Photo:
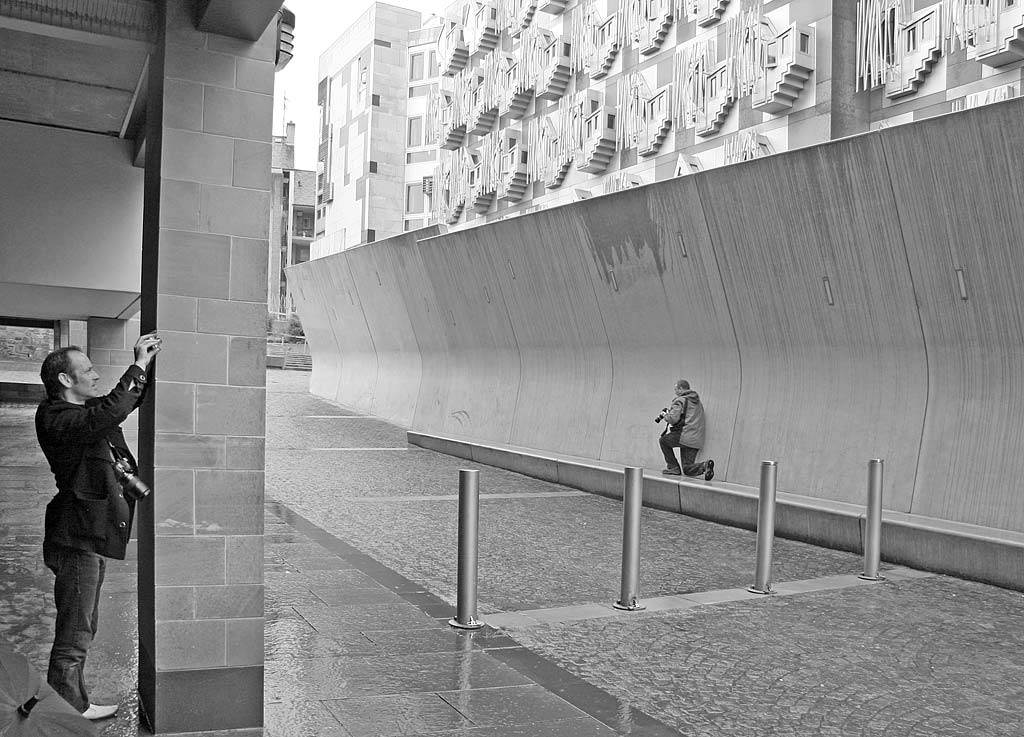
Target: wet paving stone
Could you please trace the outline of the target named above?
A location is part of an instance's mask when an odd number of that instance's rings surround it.
[[[298,698],[281,701],[269,701],[264,706],[264,737],[355,737],[352,732],[347,731],[322,702],[306,700]]]
[[[478,726],[497,726],[522,724],[527,722],[536,724],[585,717],[585,714],[540,686],[532,685],[469,691],[439,692],[441,697]]]
[[[266,692],[272,696],[293,690],[292,677],[304,684],[303,694],[310,699],[321,700],[408,693],[490,688],[530,683],[521,674],[480,652],[467,652],[440,658],[435,653],[368,658],[321,658],[268,663],[266,673]]]
[[[489,737],[628,734],[648,737],[678,734],[726,737],[753,735],[1024,735],[1018,705],[1024,702],[1021,630],[1007,624],[1021,619],[1024,596],[940,576],[861,587],[697,606],[678,611],[652,612],[510,629],[487,654],[590,716],[538,725],[471,726],[421,734]],[[458,468],[481,468],[481,510],[478,607],[483,620],[489,612],[613,602],[619,592],[621,505],[595,496],[489,500],[488,493],[549,491],[560,487],[459,459],[429,453],[401,463],[357,451],[331,456],[312,452],[295,461],[268,445],[268,495],[438,598],[454,605],[457,506],[452,501],[419,499],[456,494]],[[752,583],[756,541],[752,533],[653,510],[643,510],[640,597],[741,588]],[[777,584],[861,571],[859,556],[776,539],[772,581]],[[289,470],[276,478],[269,468],[280,461]]]
[[[681,734],[708,737],[835,735],[843,737],[1019,736],[1024,734],[1020,705],[1024,702],[1024,598],[1019,593],[938,576],[833,590],[516,628],[456,631],[445,624],[454,611],[457,504],[442,497],[456,494],[458,468],[481,467],[481,493],[536,494],[561,487],[426,451],[312,451],[349,442],[355,448],[404,446],[404,432],[378,420],[306,417],[353,414],[306,393],[307,374],[270,371],[268,377],[264,737],[387,735],[446,737],[668,737]],[[485,499],[481,501],[480,614],[614,601],[619,592],[621,505],[596,496]],[[32,408],[2,408],[0,458],[18,457],[19,465],[0,463],[0,640],[6,639],[44,672],[53,624],[52,577],[40,561],[42,509],[52,493],[52,480],[31,434]],[[747,586],[753,581],[754,534],[653,510],[644,510],[640,598]],[[102,737],[138,736],[135,563],[131,560],[110,569],[98,636],[86,671],[98,698],[120,702],[118,717],[98,726]],[[859,557],[777,539],[773,582],[860,572]],[[250,729],[230,737],[257,737]]]
[[[436,693],[415,693],[399,695],[325,701],[324,705],[350,733],[367,737],[390,737],[441,731],[473,726],[472,722]]]

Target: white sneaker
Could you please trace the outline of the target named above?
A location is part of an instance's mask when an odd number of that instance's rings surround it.
[[[108,718],[114,716],[118,710],[118,705],[102,705],[90,704],[86,711],[82,713],[82,716],[89,720],[98,720]]]

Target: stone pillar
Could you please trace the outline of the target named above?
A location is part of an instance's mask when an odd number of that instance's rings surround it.
[[[140,697],[144,716],[157,734],[234,729],[236,735],[263,734],[263,547],[266,276],[272,115],[276,36],[273,24],[255,44],[194,29],[191,0],[170,0],[158,4],[163,29],[151,59],[147,104],[145,200],[141,331],[159,330],[165,346],[156,363],[156,385],[140,419],[140,462],[152,470],[154,494],[140,509],[139,532]]]
[[[100,378],[100,383],[104,393],[111,389],[130,364],[134,363],[134,352],[133,347],[139,336],[139,319],[128,320],[101,318],[90,318],[87,322],[85,345],[77,343],[80,347],[84,348]],[[138,413],[132,413],[122,427],[126,434],[126,438],[133,449],[137,449]]]

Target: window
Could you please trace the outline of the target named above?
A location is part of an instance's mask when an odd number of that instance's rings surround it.
[[[809,41],[810,39],[809,34],[800,33],[799,48],[800,52],[805,54],[809,52]]]
[[[379,107],[380,105],[380,94],[371,94],[371,102],[372,106]]]
[[[912,27],[906,30],[906,50],[908,53],[917,50],[917,27]]]
[[[407,146],[411,147],[415,147],[423,145],[423,124],[424,120],[422,116],[409,117],[408,124]]]
[[[375,241],[375,229],[366,229],[366,242],[371,242]]]
[[[438,76],[439,71],[438,67],[437,56],[435,51],[430,51],[429,58],[429,64],[428,73],[429,77],[434,77]]]
[[[423,218],[414,219],[406,220],[404,224],[404,230],[408,232],[409,231],[418,229],[424,227],[425,223]]]
[[[407,164],[421,163],[436,160],[436,152],[433,150],[428,150],[426,151],[422,151],[408,152],[407,157]]]
[[[369,161],[368,169],[370,173],[378,173],[378,162],[373,160]]]
[[[413,98],[429,96],[434,89],[436,89],[436,85],[430,84],[426,85],[421,85],[409,88],[409,97]]]
[[[391,48],[392,44],[388,41],[381,39],[375,38],[373,44],[387,48]]]
[[[410,58],[410,81],[418,81],[424,79],[424,54],[420,53],[418,54],[413,54]]]
[[[418,182],[406,185],[406,205],[405,209],[406,213],[422,213],[424,209],[424,199],[422,182]]]

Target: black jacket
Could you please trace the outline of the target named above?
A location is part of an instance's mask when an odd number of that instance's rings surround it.
[[[125,441],[120,425],[141,402],[147,385],[144,371],[133,364],[127,370],[110,393],[105,396],[88,400],[84,406],[49,397],[39,404],[35,418],[37,438],[54,474],[58,492],[46,507],[44,544],[56,544],[96,553],[109,558],[124,559],[134,517],[134,501],[125,499],[114,472],[108,440],[135,465],[135,460]]]

